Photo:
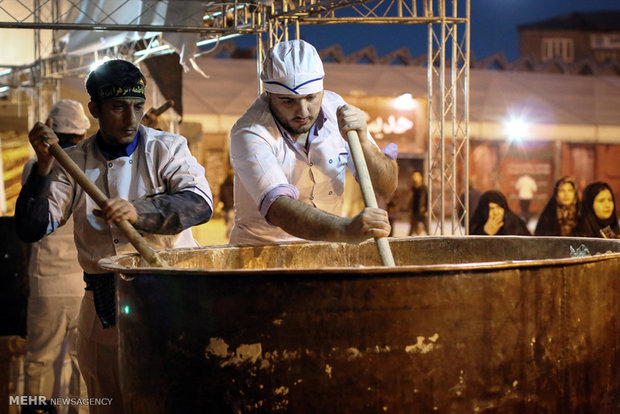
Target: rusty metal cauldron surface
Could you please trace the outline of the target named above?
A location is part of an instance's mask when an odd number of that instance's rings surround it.
[[[314,243],[256,247],[223,246],[161,251],[161,256],[173,267],[165,269],[142,267],[136,254],[100,260],[101,267],[116,273],[120,340],[120,374],[125,406],[130,413],[235,413],[258,412],[333,413],[620,413],[620,322],[617,317],[620,274],[620,241],[588,238],[484,237],[433,237],[389,239],[397,267],[383,268],[375,244]]]

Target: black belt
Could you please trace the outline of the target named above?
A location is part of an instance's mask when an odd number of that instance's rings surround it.
[[[84,281],[86,282],[86,286],[85,290],[93,291],[94,302],[96,313],[102,324],[103,328],[109,328],[115,326],[116,318],[116,303],[114,283],[114,273],[91,274],[84,272]]]

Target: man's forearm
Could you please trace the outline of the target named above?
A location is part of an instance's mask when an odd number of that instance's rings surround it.
[[[383,197],[389,198],[393,194],[397,187],[398,183],[398,166],[395,160],[392,159],[370,142],[365,142],[362,147],[375,193]]]
[[[348,219],[332,215],[322,211],[312,206],[286,196],[282,196],[272,203],[266,218],[273,224],[279,227],[293,236],[308,240],[339,241],[347,241],[346,226],[349,221]]]
[[[178,193],[158,197],[151,200],[140,200],[132,202],[138,213],[138,220],[135,225],[136,229],[153,234],[176,234],[192,226],[204,223],[210,219],[212,212],[207,202],[200,196],[190,191],[182,191]]]
[[[40,196],[49,188],[50,182],[49,176],[39,176],[37,173],[37,165],[35,164],[21,190],[16,203],[15,219],[17,234],[22,241],[31,243],[39,240],[45,236],[49,222],[49,202],[47,197]]]

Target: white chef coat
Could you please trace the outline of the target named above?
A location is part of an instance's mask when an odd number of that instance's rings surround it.
[[[78,262],[73,232],[73,221],[70,216],[65,225],[53,233],[36,242],[32,243],[28,267],[29,283],[29,297],[51,297],[70,296],[82,298],[84,291],[83,271]],[[26,181],[37,158],[32,158],[25,164],[22,174],[22,184]]]
[[[192,191],[205,199],[213,212],[212,194],[206,179],[204,169],[191,154],[184,137],[174,134],[145,127],[140,125],[138,143],[131,155],[106,160],[99,150],[94,135],[67,149],[67,153],[85,173],[109,198],[120,197],[129,201],[148,199],[161,195],[176,193],[182,191]],[[96,217],[93,212],[98,206],[74,180],[56,162],[53,167],[49,196],[49,210],[50,222],[47,230],[48,234],[66,222],[70,215],[74,216],[75,240],[80,265],[87,273],[103,273],[97,266],[97,261],[104,257],[134,252],[134,248],[121,230],[115,224],[107,224],[104,218]],[[143,234],[148,245],[154,249],[197,246],[189,228],[176,235]]]
[[[336,116],[337,108],[347,103],[338,95],[329,91],[324,91],[320,115],[308,136],[309,144],[307,152],[290,138],[282,127],[278,125],[270,111],[267,94],[262,94],[232,128],[230,139],[230,155],[235,177],[234,187],[235,223],[230,236],[230,244],[272,244],[276,242],[300,240],[268,222],[264,216],[268,210],[263,204],[267,195],[276,187],[283,186],[289,190],[286,194],[321,210],[336,215],[342,215],[344,196],[345,173],[347,165],[355,173],[354,167],[348,144],[340,133]]]

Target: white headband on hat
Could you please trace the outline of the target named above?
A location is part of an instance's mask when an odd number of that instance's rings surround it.
[[[79,102],[73,100],[65,99],[66,100],[61,100],[54,104],[49,115],[53,122],[52,128],[56,133],[71,134],[75,134],[80,135],[85,134],[90,125],[90,121],[85,114],[83,107]]]
[[[323,90],[324,71],[322,62],[315,48],[304,40],[293,40],[279,43],[269,50],[263,64],[261,78],[265,91],[280,94],[298,94],[303,95],[317,93]]]

